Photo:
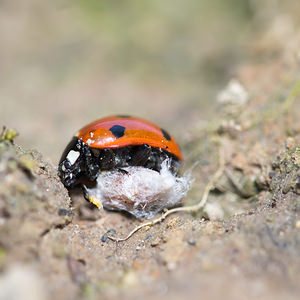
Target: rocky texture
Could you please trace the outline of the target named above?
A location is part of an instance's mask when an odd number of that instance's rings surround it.
[[[261,144],[264,140],[252,141],[262,134],[256,128],[249,130],[242,130],[233,137],[223,130],[215,135],[226,150],[226,171],[209,200],[210,209],[206,208],[207,221],[200,213],[196,215],[181,214],[171,216],[162,223],[139,231],[126,242],[115,244],[104,236],[109,229],[111,234],[125,234],[140,222],[123,214],[103,211],[88,219],[81,211],[87,211],[92,216],[94,210],[83,201],[81,193],[73,195],[73,206],[66,190],[58,179],[56,168],[35,151],[24,151],[3,137],[0,143],[0,180],[1,218],[0,235],[2,272],[0,284],[2,295],[23,295],[25,300],[28,292],[37,299],[46,299],[55,295],[55,299],[98,298],[122,298],[142,297],[148,299],[167,297],[174,299],[185,297],[195,298],[200,297],[231,299],[257,297],[265,299],[296,299],[299,292],[300,268],[299,232],[300,228],[300,199],[299,195],[300,177],[300,159],[299,136],[290,137],[277,149],[268,146],[274,143],[273,136],[262,150]],[[216,151],[206,155],[209,163],[196,168],[195,177],[211,176],[218,163],[210,161],[216,157]],[[191,198],[201,195],[197,180]],[[30,284],[19,286],[18,278],[30,278]],[[215,218],[210,215],[216,212],[216,205],[221,214]],[[216,144],[206,139],[208,148]]]

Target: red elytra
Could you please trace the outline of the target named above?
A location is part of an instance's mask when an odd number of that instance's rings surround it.
[[[176,156],[180,160],[184,160],[180,149],[175,139],[164,130],[156,125],[140,118],[128,116],[111,116],[99,119],[85,126],[77,133],[77,137],[90,147],[99,149],[110,148],[118,148],[127,146],[147,144],[154,147],[163,149]]]

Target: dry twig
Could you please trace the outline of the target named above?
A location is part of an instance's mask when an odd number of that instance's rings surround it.
[[[218,169],[210,180],[206,186],[201,199],[197,204],[189,206],[174,208],[165,212],[159,217],[151,221],[149,221],[138,226],[133,229],[125,238],[115,237],[108,235],[106,236],[111,240],[116,242],[120,242],[128,240],[132,235],[141,229],[148,226],[152,226],[163,221],[165,218],[171,214],[178,212],[193,212],[198,211],[204,207],[207,201],[209,193],[213,188],[216,181],[220,178],[223,173],[225,164],[224,152],[222,147],[220,147],[219,154],[219,165]]]

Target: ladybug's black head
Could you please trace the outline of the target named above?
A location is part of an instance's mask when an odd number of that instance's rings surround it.
[[[73,187],[76,185],[79,178],[82,174],[84,167],[83,159],[84,155],[84,151],[82,143],[77,137],[73,137],[71,141],[67,146],[64,151],[60,160],[58,168],[58,174],[61,179],[63,183],[66,187]]]
[[[66,188],[72,188],[80,184],[82,180],[92,181],[96,180],[99,174],[100,170],[100,164],[102,169],[104,164],[99,158],[99,154],[97,150],[91,148],[87,145],[80,139],[75,136],[67,146],[64,151],[60,160],[58,168],[58,174]]]

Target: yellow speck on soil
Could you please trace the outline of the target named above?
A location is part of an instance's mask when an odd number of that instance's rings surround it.
[[[99,199],[94,196],[90,196],[89,199],[90,202],[94,204],[94,205],[98,207],[99,210],[103,208],[103,206],[100,200],[101,199]]]

